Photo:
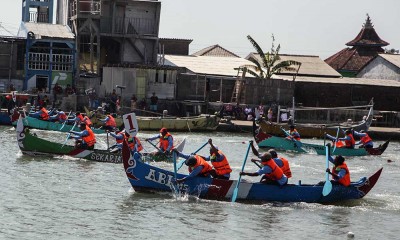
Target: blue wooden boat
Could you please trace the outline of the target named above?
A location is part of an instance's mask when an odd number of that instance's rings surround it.
[[[174,193],[176,188],[182,193],[186,193],[200,198],[218,200],[229,201],[232,197],[237,181],[233,180],[227,180],[199,177],[195,177],[180,184],[176,185],[174,178],[174,173],[142,162],[132,158],[126,143],[124,143],[122,154],[124,168],[129,181],[135,191],[144,192],[169,192]],[[237,198],[237,202],[297,202],[320,203],[333,203],[346,200],[359,199],[364,197],[374,186],[378,180],[382,171],[382,168],[369,178],[363,177],[357,182],[352,183],[348,188],[341,185],[333,185],[332,190],[327,196],[322,196],[323,184],[299,184],[301,185],[289,184],[283,187],[261,183],[240,182]],[[177,178],[181,178],[187,175],[177,173]]]
[[[28,116],[26,116],[23,120],[24,122],[24,126],[27,127],[35,129],[47,130],[63,132],[76,131],[80,132],[81,130],[76,125],[74,129],[71,128],[74,126],[65,124],[63,128],[63,124],[56,122],[46,121],[35,118]],[[92,128],[93,132],[96,134],[100,134],[105,133],[105,130],[101,129]],[[17,121],[14,121],[12,124],[17,127]]]

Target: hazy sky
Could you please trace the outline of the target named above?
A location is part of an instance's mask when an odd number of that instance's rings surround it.
[[[190,49],[191,53],[211,45],[217,44],[243,57],[253,49],[246,36],[250,34],[266,52],[271,48],[271,34],[275,35],[276,42],[281,44],[281,53],[291,54],[318,55],[323,59],[343,49],[348,41],[354,39],[361,29],[368,13],[377,32],[382,39],[390,43],[389,48],[400,49],[400,0],[248,0],[244,1],[226,0],[204,0],[200,1],[186,0],[162,0],[160,31],[160,37],[173,38],[193,39]],[[20,22],[22,0],[1,0],[2,4],[0,11],[0,21],[2,26],[13,32],[17,31]],[[4,34],[4,29],[0,28],[0,34]]]

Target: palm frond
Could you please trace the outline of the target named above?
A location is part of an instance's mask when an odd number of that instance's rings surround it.
[[[267,64],[264,54],[263,50],[261,48],[255,40],[249,35],[247,37],[249,41],[250,41],[257,52],[257,53],[261,59],[263,63],[263,65],[266,65]]]

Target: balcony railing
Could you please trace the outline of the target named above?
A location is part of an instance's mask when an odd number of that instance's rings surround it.
[[[29,22],[40,23],[49,23],[49,17],[47,13],[30,12],[29,15]]]
[[[79,0],[81,1],[76,0],[72,2],[71,7],[72,15],[77,15],[78,13],[78,5],[79,7],[79,13],[84,14],[90,14],[99,15],[101,12],[101,1],[99,0]]]
[[[156,32],[155,21],[151,19],[135,18],[127,18],[117,17],[113,22],[111,18],[102,17],[100,20],[100,29],[101,33],[115,34],[128,35],[152,35],[156,36]]]

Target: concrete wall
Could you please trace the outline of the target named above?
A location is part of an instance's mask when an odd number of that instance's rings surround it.
[[[364,68],[358,73],[357,77],[359,78],[380,79],[393,80],[400,81],[400,68],[392,64],[383,58],[379,56],[378,56]]]

